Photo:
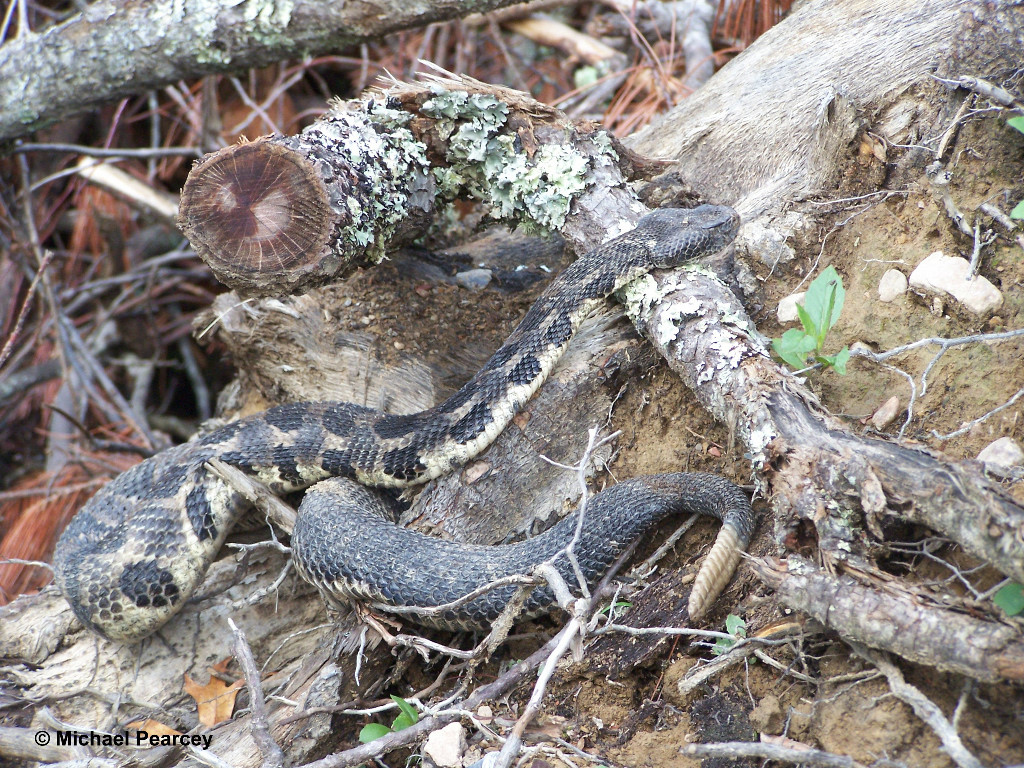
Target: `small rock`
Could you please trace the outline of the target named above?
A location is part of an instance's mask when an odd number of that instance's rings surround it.
[[[985,315],[997,309],[1002,304],[1002,294],[985,278],[977,274],[973,279],[968,280],[969,262],[964,258],[945,256],[940,250],[931,254],[914,269],[909,280],[909,285],[920,293],[935,296],[947,295],[954,299],[967,310],[976,315]]]
[[[802,305],[806,292],[800,292],[789,295],[780,300],[777,310],[777,319],[780,324],[792,323],[798,320],[797,305]]]
[[[454,722],[430,734],[424,744],[422,752],[424,761],[440,768],[462,768],[463,763],[462,757],[466,747],[465,730],[460,723]]]
[[[1018,443],[1011,437],[1002,437],[989,444],[977,455],[977,460],[996,467],[1005,469],[1024,464],[1024,451]]]
[[[748,252],[756,255],[761,262],[772,269],[780,263],[785,264],[795,259],[795,251],[786,242],[785,236],[777,230],[766,227],[757,221],[747,223],[742,227],[739,237],[744,243]]]
[[[896,269],[889,269],[883,274],[878,287],[879,299],[884,302],[890,302],[906,292],[908,288],[908,282],[906,276],[900,271]]]
[[[889,425],[896,417],[900,411],[900,402],[898,396],[892,396],[884,403],[879,407],[871,417],[871,423],[874,428],[880,431]]]
[[[478,291],[482,290],[488,285],[492,278],[492,270],[479,268],[460,272],[455,275],[455,280],[457,284],[472,291]]]

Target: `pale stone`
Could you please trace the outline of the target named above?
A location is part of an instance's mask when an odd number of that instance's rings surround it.
[[[977,460],[986,464],[990,464],[1000,468],[1010,468],[1024,464],[1024,451],[1018,443],[1011,437],[1002,437],[989,444],[978,455]]]
[[[777,310],[777,319],[780,324],[785,324],[794,322],[798,320],[797,305],[803,305],[803,303],[806,292],[798,292],[785,297],[780,300]]]
[[[878,430],[882,430],[890,424],[896,417],[900,410],[900,402],[898,396],[892,396],[875,411],[871,418],[871,422],[873,427]]]
[[[906,292],[908,288],[908,281],[905,275],[901,271],[894,269],[889,269],[883,275],[880,281],[878,288],[879,299],[884,302],[890,302]]]
[[[472,291],[479,291],[486,287],[492,279],[492,272],[488,269],[472,269],[466,271],[460,272],[455,275],[455,280],[457,284]]]
[[[462,758],[466,747],[465,730],[460,723],[455,722],[431,733],[425,742],[422,750],[424,759],[439,768],[462,768],[463,763]]]
[[[755,254],[762,263],[773,269],[779,264],[785,264],[795,259],[795,251],[786,242],[786,237],[779,231],[765,226],[756,220],[744,224],[739,233],[738,241],[742,241],[748,253]]]
[[[931,254],[915,268],[910,277],[909,284],[915,291],[935,297],[945,295],[954,299],[968,311],[976,315],[988,314],[998,308],[1002,302],[1002,294],[984,277],[977,275],[968,281],[969,262],[964,258],[945,256],[942,252],[938,251]]]

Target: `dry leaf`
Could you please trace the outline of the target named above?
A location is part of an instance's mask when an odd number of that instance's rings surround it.
[[[233,711],[235,699],[238,692],[244,684],[244,680],[237,680],[229,685],[212,674],[209,682],[203,686],[186,674],[184,686],[184,691],[196,701],[198,710],[198,717],[201,724],[209,728],[219,723],[230,719]],[[217,670],[216,666],[210,669],[216,674]]]

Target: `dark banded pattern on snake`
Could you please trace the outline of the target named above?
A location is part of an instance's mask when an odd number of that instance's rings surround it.
[[[112,639],[130,642],[150,634],[170,618],[195,590],[235,521],[248,504],[204,466],[214,456],[250,474],[280,493],[304,489],[329,477],[346,477],[367,485],[397,487],[426,482],[464,463],[487,447],[543,382],[584,318],[611,292],[654,268],[675,266],[721,249],[733,239],[739,220],[731,208],[703,206],[692,210],[666,209],[651,213],[634,229],[577,260],[551,283],[499,350],[463,388],[439,406],[417,414],[396,417],[350,403],[320,402],[285,404],[226,426],[192,442],[162,452],[113,479],[78,513],[59,541],[54,560],[57,583],[83,624]],[[722,531],[732,539],[730,551],[746,544],[752,515],[748,507]],[[365,553],[337,552],[338,561],[363,557]],[[412,582],[426,586],[434,577],[425,572]],[[373,547],[376,539],[363,536],[359,547]],[[345,579],[344,570],[331,572],[334,584]],[[298,543],[300,570],[309,571]],[[328,593],[336,589],[321,581],[313,583]]]

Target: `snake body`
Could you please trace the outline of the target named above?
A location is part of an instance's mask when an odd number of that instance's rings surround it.
[[[462,465],[489,445],[544,381],[583,320],[610,293],[654,268],[672,267],[721,249],[734,238],[739,219],[729,207],[701,206],[692,210],[662,209],[643,218],[636,228],[580,258],[551,283],[506,341],[469,382],[439,406],[412,415],[393,415],[345,402],[288,403],[232,423],[191,442],[163,451],[121,474],[102,489],[76,515],[58,542],[54,558],[55,580],[78,617],[87,627],[116,641],[131,642],[153,633],[178,611],[196,589],[235,521],[249,507],[245,499],[205,466],[212,457],[222,459],[282,493],[318,486],[300,510],[292,545],[299,571],[329,597],[360,596],[388,604],[398,582],[412,590],[399,598],[407,605],[435,606],[449,601],[431,596],[442,577],[437,568],[457,569],[461,576],[442,596],[447,596],[500,570],[525,574],[533,565],[538,538],[521,547],[447,550],[441,557],[426,537],[413,537],[392,525],[378,530],[377,517],[353,516],[355,532],[343,533],[328,499],[339,492],[335,483],[321,484],[326,478],[349,478],[367,486],[401,487],[425,482]],[[636,535],[671,511],[696,508],[722,518],[725,525],[708,561],[718,558],[730,572],[749,537],[753,517],[744,495],[726,481],[705,476],[671,475],[619,485],[593,499],[586,518],[589,552],[581,542],[576,555],[586,573],[602,573],[615,549],[599,545]],[[497,590],[470,604],[432,623],[442,626],[478,626],[504,596]],[[563,521],[549,532],[544,546],[565,547],[570,524]],[[487,565],[491,555],[504,565]],[[484,571],[468,575],[468,565]]]

